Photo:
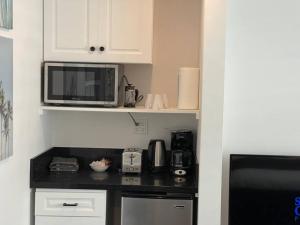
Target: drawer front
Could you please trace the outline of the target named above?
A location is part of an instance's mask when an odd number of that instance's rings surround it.
[[[35,208],[35,215],[46,216],[62,216],[85,217],[100,217],[105,218],[106,214],[106,191],[95,191],[65,190],[42,190],[38,189],[36,193]]]
[[[101,218],[97,217],[60,217],[42,216],[36,216],[35,219],[35,225],[105,225],[105,221]]]

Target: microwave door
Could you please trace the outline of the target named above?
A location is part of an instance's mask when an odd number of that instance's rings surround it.
[[[98,98],[97,91],[96,82],[97,72],[96,68],[72,67],[63,67],[62,73],[56,75],[53,73],[53,77],[61,75],[57,80],[61,83],[59,86],[59,92],[58,90],[56,95],[52,95],[54,99],[58,99],[63,101],[63,103],[79,103],[77,102],[87,103],[91,102],[92,103],[100,100],[102,98]],[[52,90],[56,88],[55,83]],[[49,79],[51,83],[51,74]]]
[[[118,81],[118,65],[84,64],[70,64],[48,63],[45,67],[45,82],[44,99],[46,103],[64,104],[85,105],[99,105],[116,106],[118,101],[118,91],[117,87]]]
[[[98,101],[104,102],[106,101],[105,96],[105,85],[106,69],[104,68],[99,68],[98,71],[97,78],[96,93],[96,97]]]
[[[65,88],[65,83],[64,78],[65,80],[64,71],[60,68],[62,67],[54,66],[49,66],[47,72],[46,70],[45,87],[45,94],[46,98],[45,101],[50,103],[56,101],[63,101],[64,92]]]
[[[73,89],[72,90],[72,96],[74,100],[80,100],[85,97],[86,97],[85,88],[85,83],[86,81],[85,76],[88,71],[78,71],[77,75],[76,75],[74,80],[72,80],[72,85],[71,83]]]
[[[76,78],[76,87],[74,90],[74,94],[72,100],[85,101],[94,101],[94,93],[92,92],[95,81],[95,71],[89,69],[85,69],[81,71],[78,71]]]
[[[95,96],[98,102],[99,101],[100,101],[104,103],[103,105],[110,105],[110,103],[115,101],[115,69],[113,68],[99,68],[97,72],[97,76],[95,84]]]
[[[114,101],[115,101],[115,78],[114,73],[115,75],[115,69],[113,68],[106,68],[105,74],[106,72],[105,79],[105,100],[109,102]]]
[[[63,96],[63,100],[79,100],[75,97],[77,97],[77,86],[78,82],[77,78],[78,78],[75,71],[65,71],[64,76],[64,85]]]
[[[84,91],[84,95],[87,96],[96,96],[97,89],[96,82],[97,82],[96,79],[95,73],[89,73],[89,72],[85,74],[85,84],[83,89]]]

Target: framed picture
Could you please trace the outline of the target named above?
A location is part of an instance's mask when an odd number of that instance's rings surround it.
[[[13,27],[13,0],[0,0],[0,28],[8,29],[12,29]]]
[[[0,160],[2,160],[12,156],[13,152],[13,40],[8,38],[0,37],[0,96]]]

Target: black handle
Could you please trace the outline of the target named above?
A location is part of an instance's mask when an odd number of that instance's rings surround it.
[[[96,50],[94,46],[91,46],[90,49],[91,52],[94,52]]]
[[[150,141],[149,143],[148,150],[148,156],[149,164],[152,168],[153,155],[153,151],[152,150],[154,145],[154,141]]]
[[[175,205],[174,208],[179,209],[184,209],[186,207],[183,205]]]
[[[78,206],[78,203],[71,203],[73,204],[67,203],[63,203],[63,206],[66,207],[74,207]]]
[[[135,101],[137,102],[139,95],[139,90],[137,89],[135,89]]]
[[[102,52],[105,51],[105,47],[102,46],[98,49]]]

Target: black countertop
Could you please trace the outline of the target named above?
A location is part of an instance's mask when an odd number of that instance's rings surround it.
[[[110,190],[133,191],[158,192],[187,193],[198,193],[197,177],[195,173],[183,178],[176,178],[168,172],[157,174],[149,173],[146,168],[143,168],[143,173],[139,175],[127,175],[120,173],[122,149],[92,149],[70,148],[54,148],[36,157],[31,160],[31,167],[30,188],[46,188],[69,189],[103,189]],[[70,157],[74,157],[78,158],[80,165],[80,170],[75,173],[70,173],[66,172],[62,173],[49,172],[48,166],[53,156]],[[99,173],[92,171],[89,167],[90,162],[101,159],[103,157],[112,159],[113,163],[111,167],[107,172]]]

